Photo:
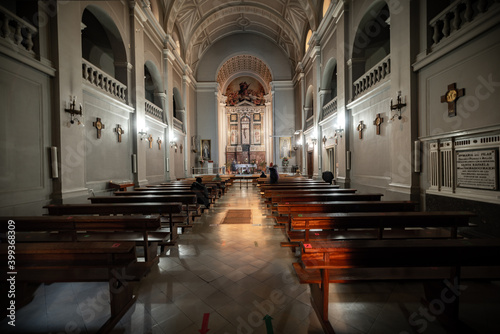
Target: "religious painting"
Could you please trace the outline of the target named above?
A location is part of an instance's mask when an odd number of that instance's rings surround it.
[[[236,114],[231,114],[230,117],[230,122],[237,122],[238,120],[238,115]]]
[[[291,145],[291,137],[280,137],[279,141],[280,159],[281,160],[286,157],[286,158],[290,159]]]
[[[241,120],[241,144],[243,145],[250,144],[250,119],[247,117],[242,117]]]
[[[202,139],[201,141],[202,155],[203,160],[211,160],[211,140],[206,139]]]
[[[261,120],[261,115],[260,113],[257,113],[253,114],[253,121],[256,122],[260,122]]]
[[[262,144],[261,143],[261,125],[259,124],[254,124],[253,129],[253,144],[258,145]]]
[[[238,143],[238,126],[237,124],[233,124],[231,125],[230,126],[230,145],[237,145]]]
[[[247,102],[251,103],[255,105],[264,105],[265,101],[264,97],[265,93],[264,87],[262,85],[258,80],[252,77],[248,76],[243,76],[235,79],[229,84],[226,90],[226,97],[227,95],[226,104],[228,106],[234,106],[242,102]]]

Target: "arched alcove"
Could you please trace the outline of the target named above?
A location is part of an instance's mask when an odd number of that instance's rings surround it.
[[[150,102],[162,108],[162,104],[161,101],[156,94],[162,92],[162,83],[161,76],[155,64],[151,61],[146,61],[144,68],[144,80],[145,98]]]
[[[368,8],[365,14],[360,21],[351,47],[352,53],[352,78],[355,81],[390,54],[390,12],[386,1],[376,1]]]
[[[112,76],[123,84],[127,85],[127,55],[121,34],[111,17],[102,9],[95,5],[89,5],[84,10],[82,14],[82,31],[81,35],[82,47],[82,57],[91,63]]]
[[[304,106],[304,115],[306,122],[305,130],[306,130],[313,126],[314,120],[313,122],[314,110],[314,88],[312,85],[308,87],[306,94]]]
[[[323,90],[330,91],[326,95],[323,100],[323,105],[326,104],[337,96],[337,60],[334,58],[330,58],[326,64],[325,69],[323,73],[321,85],[321,89]]]
[[[184,107],[182,101],[182,97],[178,88],[174,87],[173,90],[173,110],[172,108],[174,118],[182,122],[184,121],[182,113],[183,110],[184,112]]]

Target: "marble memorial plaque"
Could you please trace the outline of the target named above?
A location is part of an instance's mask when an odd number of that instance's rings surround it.
[[[489,149],[485,150],[475,150],[456,152],[456,167],[457,187],[493,190],[498,190],[498,180],[497,176],[498,170],[498,151],[495,149]]]

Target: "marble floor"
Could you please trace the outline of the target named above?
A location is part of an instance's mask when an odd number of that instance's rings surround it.
[[[310,305],[308,287],[298,283],[290,264],[297,260],[289,248],[280,248],[280,241],[285,241],[282,231],[274,228],[255,188],[240,188],[235,186],[200,218],[196,220],[192,229],[181,236],[177,246],[169,248],[161,257],[158,266],[142,280],[138,289],[138,300],[114,329],[112,333],[154,333],[183,334],[204,333],[217,334],[280,333],[289,334],[324,333]],[[403,334],[416,333],[446,333],[430,311],[439,312],[440,301],[434,302],[436,309],[426,310],[419,301],[424,291],[418,282],[375,282],[340,284],[331,284],[329,319],[337,333]],[[9,326],[5,318],[0,324],[0,333],[94,333],[109,316],[107,283],[58,283],[39,287],[31,303],[16,312],[16,327]],[[464,333],[500,333],[500,282],[464,282],[462,287],[460,316]],[[221,224],[228,209],[252,209],[252,224]],[[202,331],[204,320],[208,322],[208,331]],[[263,320],[265,315],[270,315],[272,319]]]

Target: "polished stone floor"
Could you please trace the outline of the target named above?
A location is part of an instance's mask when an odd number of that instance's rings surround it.
[[[269,218],[256,189],[235,186],[200,218],[196,220],[192,229],[181,236],[177,247],[172,247],[161,257],[158,267],[140,282],[138,300],[114,329],[112,333],[150,333],[185,334],[202,333],[203,319],[208,320],[208,334],[278,333],[289,334],[324,333],[310,305],[308,287],[298,283],[291,266],[296,259],[289,249],[280,247],[280,241],[285,240],[282,231],[273,228],[273,221]],[[447,333],[434,318],[432,311],[439,312],[440,301],[434,301],[435,308],[427,311],[420,302],[423,291],[421,284],[414,282],[368,282],[364,283],[331,284],[330,305],[330,320],[337,333],[403,334],[412,333]],[[5,318],[0,325],[0,333],[94,333],[108,317],[109,309],[106,283],[58,283],[39,287],[32,303],[17,311],[15,329],[7,324]],[[500,333],[500,282],[469,282],[465,281],[462,288],[460,317],[463,322],[464,333]],[[252,209],[252,224],[221,224],[229,209]],[[263,319],[266,314],[271,316],[267,323]]]

